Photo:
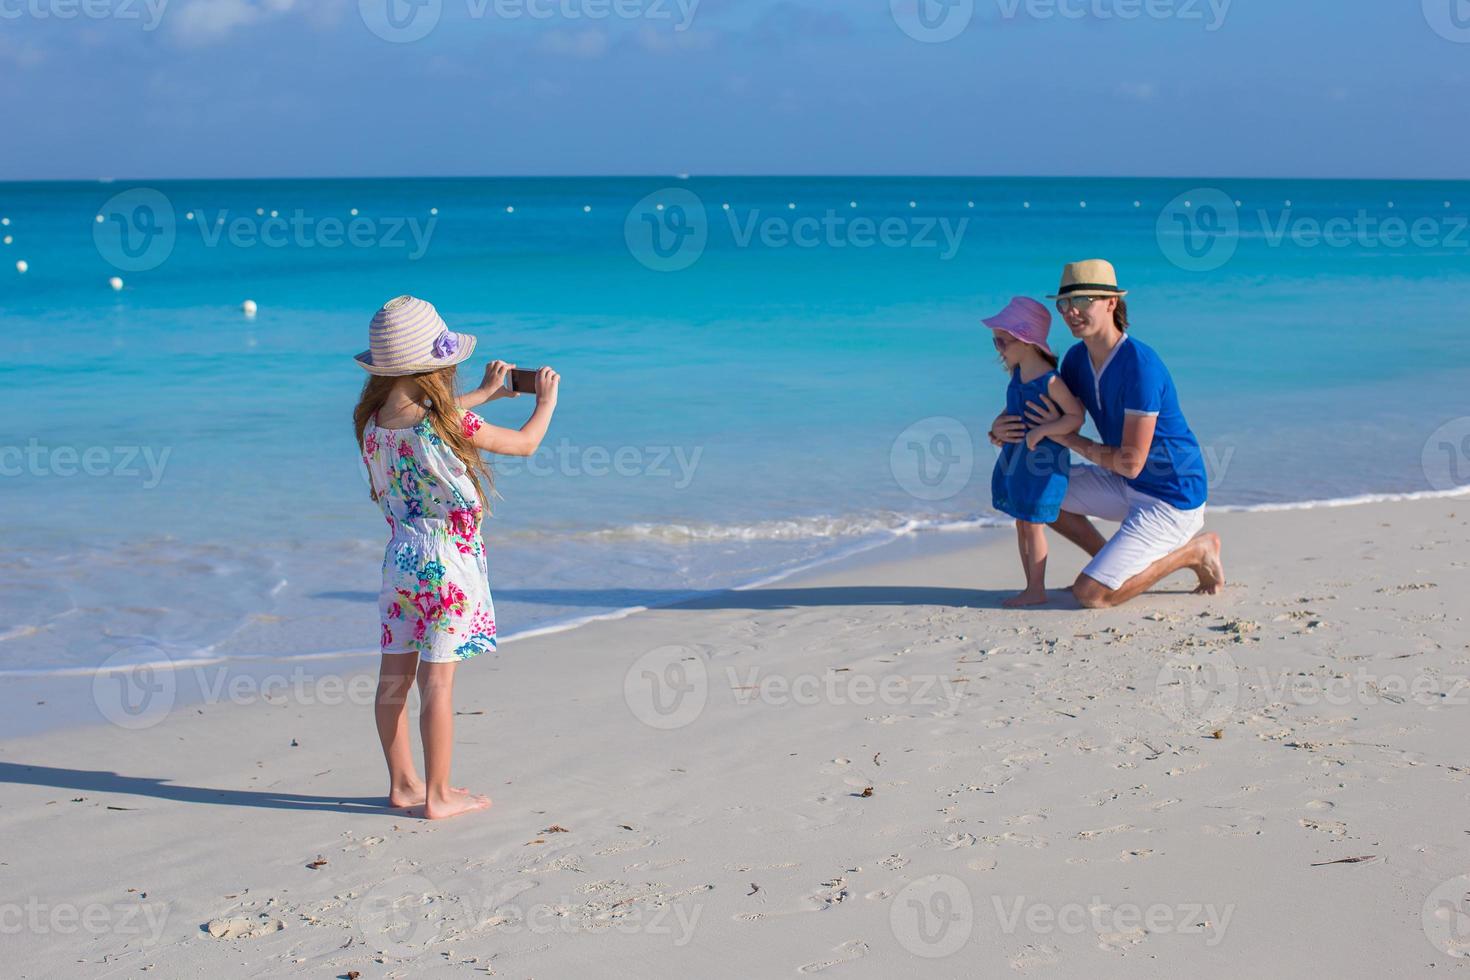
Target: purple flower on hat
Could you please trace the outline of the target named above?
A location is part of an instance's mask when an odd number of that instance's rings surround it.
[[[451,332],[445,331],[435,341],[433,347],[433,353],[436,358],[443,359],[453,356],[458,351],[459,343],[457,336]]]

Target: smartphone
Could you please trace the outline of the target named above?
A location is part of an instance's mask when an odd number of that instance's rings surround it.
[[[534,394],[536,390],[536,377],[539,369],[514,369],[507,374],[505,383],[507,389],[517,393],[527,393]]]

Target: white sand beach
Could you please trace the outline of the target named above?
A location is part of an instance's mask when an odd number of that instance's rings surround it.
[[[324,687],[251,703],[182,704],[149,728],[103,726],[8,741],[0,747],[5,975],[15,977],[770,977],[1352,977],[1470,976],[1470,644],[1464,621],[1470,574],[1470,497],[1210,517],[1223,539],[1230,586],[1220,597],[1192,596],[1187,574],[1123,609],[1096,611],[998,609],[1019,583],[1011,536],[929,535],[777,584],[512,643],[458,672],[456,781],[495,797],[491,812],[433,824],[382,808],[385,778],[368,705]],[[1054,538],[1051,584],[1070,582],[1083,556]]]

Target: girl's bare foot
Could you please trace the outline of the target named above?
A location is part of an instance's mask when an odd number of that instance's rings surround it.
[[[421,782],[412,787],[396,788],[390,791],[389,804],[391,808],[400,808],[421,807],[425,804],[427,796],[425,785]],[[468,794],[468,790],[461,787],[451,787],[451,793]]]
[[[422,806],[426,799],[426,787],[422,781],[415,780],[404,784],[391,786],[388,798],[389,806],[393,808],[403,808],[417,805]]]
[[[1001,606],[1008,609],[1042,605],[1048,601],[1045,591],[1037,591],[1027,590],[1002,601]]]
[[[1223,589],[1226,583],[1221,555],[1222,549],[1221,541],[1218,535],[1212,532],[1205,532],[1195,539],[1200,542],[1202,552],[1200,560],[1193,568],[1199,578],[1199,584],[1195,594],[1217,594]]]
[[[489,808],[492,804],[489,797],[471,793],[463,789],[451,788],[443,798],[431,794],[427,799],[423,811],[423,817],[432,820],[449,818],[470,812]]]

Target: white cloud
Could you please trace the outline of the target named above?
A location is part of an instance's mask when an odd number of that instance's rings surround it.
[[[174,35],[187,44],[205,45],[221,41],[239,28],[250,26],[291,11],[295,0],[192,0],[170,18]]]
[[[656,54],[669,54],[687,51],[705,50],[713,46],[715,35],[710,32],[691,29],[680,31],[671,31],[644,25],[636,36],[637,42],[645,51]]]
[[[559,30],[552,30],[543,36],[540,45],[542,50],[554,54],[585,59],[596,59],[605,54],[609,46],[608,36],[602,31],[594,28],[576,32]]]

